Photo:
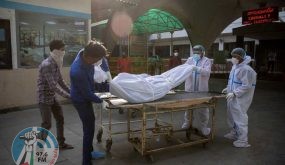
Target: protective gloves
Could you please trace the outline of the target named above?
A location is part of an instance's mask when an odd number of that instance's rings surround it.
[[[193,71],[199,72],[201,68],[196,66],[194,66],[193,69]]]
[[[103,100],[102,104],[102,108],[106,110],[107,110],[107,107],[109,107],[109,103],[104,100]]]
[[[235,94],[233,93],[228,93],[226,97],[227,101],[230,101],[234,96],[235,98]]]
[[[226,94],[227,92],[227,88],[224,88],[221,93]]]

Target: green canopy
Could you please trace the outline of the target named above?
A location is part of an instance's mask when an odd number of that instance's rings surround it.
[[[150,10],[141,16],[137,18],[138,19],[134,22],[133,31],[132,33],[135,34],[139,35],[142,34],[149,34],[158,33],[169,32],[174,31],[181,30],[184,28],[181,22],[175,17],[169,13],[161,10],[155,9],[150,9]]]

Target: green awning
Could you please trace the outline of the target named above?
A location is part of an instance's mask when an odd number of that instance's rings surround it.
[[[184,28],[181,22],[175,17],[169,13],[161,10],[155,9],[150,9],[150,10],[141,16],[137,18],[138,19],[134,22],[133,31],[132,33],[135,34],[139,35],[142,34],[150,34],[168,32],[181,30]]]

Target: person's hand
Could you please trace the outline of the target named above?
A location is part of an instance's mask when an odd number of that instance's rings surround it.
[[[102,104],[102,108],[105,109],[107,108],[105,107],[109,107],[109,103],[104,100],[103,100]]]
[[[226,94],[227,92],[227,88],[224,88],[221,93]]]
[[[232,93],[228,93],[226,97],[227,101],[228,101],[232,100],[235,95],[235,94],[231,92]]]
[[[202,67],[194,66],[193,69],[193,71],[198,72],[200,72],[201,68]]]
[[[198,67],[197,66],[193,66],[193,69],[191,70],[196,71],[198,70]]]
[[[201,67],[197,67],[197,72],[200,73],[202,68]]]
[[[34,131],[29,131],[31,132],[26,132],[24,136],[25,140],[25,146],[26,144],[25,148],[26,152],[32,152],[33,150],[33,145],[36,141],[37,140],[36,137],[36,132]]]

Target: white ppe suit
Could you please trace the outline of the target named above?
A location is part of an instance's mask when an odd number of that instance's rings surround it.
[[[198,67],[197,71],[193,71],[191,75],[186,79],[185,84],[185,91],[190,92],[208,92],[208,83],[211,71],[211,69],[212,61],[208,58],[204,56],[200,59],[201,60],[195,61],[193,57],[189,57],[187,61],[185,62],[188,64],[193,65]],[[203,109],[198,109],[193,111],[193,127],[194,127],[198,129],[205,135],[209,134],[209,129],[207,129],[209,118],[209,109],[207,108],[201,108]],[[190,125],[189,120],[189,113],[187,110],[184,117],[185,121],[184,120],[185,125]]]
[[[229,78],[227,88],[227,93],[234,93],[235,97],[227,100],[227,108],[228,124],[231,129],[231,133],[233,133],[237,140],[241,143],[247,144],[248,140],[248,117],[247,112],[252,101],[254,93],[256,81],[256,73],[248,64],[251,60],[250,56],[245,56],[244,60],[242,63],[234,65],[232,67]]]

